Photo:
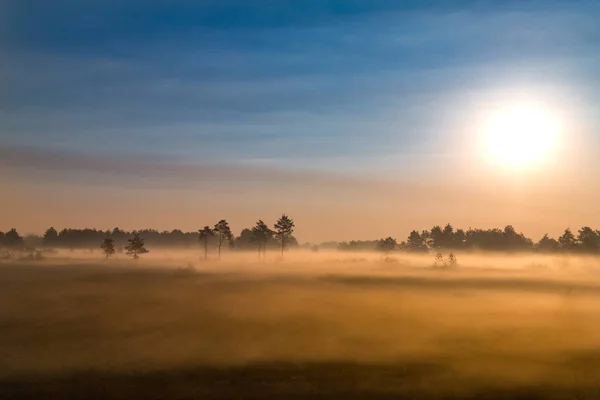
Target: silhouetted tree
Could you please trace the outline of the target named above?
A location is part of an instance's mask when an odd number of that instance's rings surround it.
[[[589,227],[582,227],[578,232],[577,242],[580,250],[586,252],[597,252],[600,248],[600,237],[599,232],[594,230]]]
[[[44,246],[48,247],[52,247],[56,245],[58,242],[58,234],[57,230],[53,227],[51,227],[44,233],[42,242]]]
[[[234,239],[234,247],[238,249],[246,250],[251,248],[254,249],[256,244],[256,240],[253,233],[251,229],[245,227],[240,233],[240,235]]]
[[[221,250],[223,243],[227,241],[231,247],[234,244],[233,239],[233,235],[229,226],[226,220],[221,220],[214,226],[213,230],[215,233],[218,240],[218,258],[220,261],[221,254]]]
[[[429,240],[428,247],[438,249],[443,247],[444,241],[442,228],[437,225],[433,227],[429,233],[429,237],[428,238]]]
[[[127,240],[129,244],[125,247],[126,255],[133,255],[133,258],[137,260],[140,254],[144,254],[150,252],[144,246],[144,239],[141,237],[139,232],[135,231],[133,233],[133,238]]]
[[[285,214],[281,214],[283,215],[278,219],[274,225],[275,231],[275,236],[278,240],[281,246],[281,253],[282,257],[286,246],[291,240],[295,225],[293,220]]]
[[[464,230],[462,229],[457,229],[454,235],[454,248],[459,249],[461,249],[465,247],[466,243],[466,234]]]
[[[202,230],[199,230],[199,239],[204,245],[204,249],[205,261],[208,257],[208,244],[210,240],[214,237],[215,237],[215,232],[209,226],[205,226]]]
[[[258,220],[254,227],[252,227],[252,233],[256,243],[257,241],[259,258],[262,250],[263,255],[266,256],[266,252],[267,242],[273,237],[274,233],[262,220]]]
[[[396,249],[397,245],[397,240],[391,237],[387,237],[389,238],[382,239],[378,241],[377,248],[378,250],[387,253]]]
[[[449,222],[444,228],[442,232],[442,247],[449,249],[450,248],[454,248],[455,236],[454,229],[453,227]]]
[[[556,251],[559,247],[560,246],[557,240],[554,239],[549,237],[546,233],[535,246],[539,251],[544,252],[552,252]]]
[[[24,240],[19,234],[16,229],[15,230],[14,228],[4,234],[3,245],[8,248],[15,249],[19,249],[24,247],[25,245]]]
[[[575,249],[577,244],[576,239],[569,227],[568,229],[567,227],[561,237],[559,237],[558,241],[560,244],[562,250],[567,251],[571,251]]]
[[[426,240],[423,235],[418,232],[413,230],[410,234],[406,242],[406,250],[414,252],[422,252],[427,250]]]
[[[533,246],[533,242],[529,239],[525,237],[522,233],[517,233],[515,229],[511,224],[505,227],[503,234],[503,238],[505,250],[524,250],[529,249]]]
[[[114,239],[108,237],[104,239],[104,240],[100,246],[100,247],[103,251],[105,254],[107,259],[111,256],[115,254],[116,250],[115,249]]]

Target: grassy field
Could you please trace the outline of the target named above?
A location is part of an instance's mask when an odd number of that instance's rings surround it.
[[[450,272],[373,261],[307,262],[272,264],[266,269],[249,263],[209,264],[162,268],[159,262],[105,262],[74,260],[48,262],[0,264],[0,398],[75,399],[131,399],[342,398],[553,399],[600,398],[600,282],[590,270],[575,273],[465,268]]]

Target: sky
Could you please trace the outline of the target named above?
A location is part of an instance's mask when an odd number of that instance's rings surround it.
[[[600,185],[596,175],[600,151],[600,2],[591,0],[500,1],[282,0],[85,0],[0,0],[0,229],[40,233],[48,227],[143,228],[196,230],[226,218],[236,232],[260,219],[271,223],[283,212],[295,219],[299,241],[373,239],[391,235],[403,239],[410,232],[449,222],[458,227],[500,227],[509,224],[536,238],[547,232],[557,237],[566,226],[576,229],[584,225],[600,227]],[[561,147],[549,161],[530,169],[516,171],[490,164],[476,143],[486,115],[521,101],[540,103],[561,125]]]

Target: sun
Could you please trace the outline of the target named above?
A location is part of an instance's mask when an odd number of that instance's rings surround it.
[[[538,165],[550,160],[558,146],[559,134],[559,123],[549,111],[527,105],[521,105],[494,112],[488,119],[482,131],[481,142],[483,156],[489,161],[508,168],[521,169]]]

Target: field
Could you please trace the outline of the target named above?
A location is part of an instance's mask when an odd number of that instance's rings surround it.
[[[240,398],[483,399],[567,399],[600,398],[600,263],[593,258],[491,255],[459,255],[460,266],[454,270],[433,270],[430,257],[384,260],[378,255],[288,254],[284,262],[257,263],[253,255],[237,256],[226,254],[224,262],[198,262],[196,256],[157,254],[137,262],[121,259],[104,261],[98,254],[59,255],[41,262],[24,261],[0,264],[0,397],[15,399],[235,399]]]

